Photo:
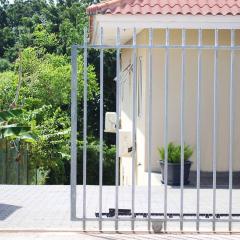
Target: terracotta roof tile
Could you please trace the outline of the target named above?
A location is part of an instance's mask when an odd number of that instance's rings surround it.
[[[195,15],[240,15],[240,0],[106,0],[108,1],[103,1],[97,4],[93,4],[87,8],[87,12],[89,15],[98,14],[160,14],[174,14],[172,15],[180,14],[184,15],[188,14]]]

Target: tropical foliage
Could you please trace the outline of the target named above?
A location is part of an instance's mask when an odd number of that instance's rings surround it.
[[[20,109],[12,109],[14,110],[2,111],[0,113],[0,139],[10,139],[14,140],[15,139],[22,140],[28,142],[35,142],[37,139],[35,135],[31,132],[31,128],[28,126],[24,126],[19,124],[17,120],[18,116],[22,114],[22,110]]]
[[[170,142],[168,145],[168,162],[173,163],[179,163],[181,160],[181,145],[173,144],[175,143]],[[188,145],[184,145],[184,161],[189,160],[193,153],[193,149]],[[164,147],[158,149],[161,161],[165,159],[165,151]]]
[[[11,141],[17,140],[30,141],[29,150],[30,159],[46,176],[46,183],[53,184],[69,184],[70,154],[70,91],[71,66],[70,57],[71,44],[82,42],[83,28],[88,25],[88,18],[85,13],[86,6],[91,3],[89,1],[69,0],[48,1],[44,0],[16,0],[11,4],[6,0],[0,0],[0,7],[0,125],[1,137]],[[88,152],[89,170],[88,174],[90,183],[96,184],[98,180],[97,170],[98,166],[99,145],[98,141],[99,133],[99,125],[95,119],[99,119],[99,52],[90,50],[88,62],[88,113],[88,131],[89,143]],[[105,55],[106,64],[105,69],[105,93],[104,104],[105,110],[114,111],[114,84],[113,79],[115,75],[114,66],[115,57],[113,52],[106,50]],[[79,148],[78,167],[82,167],[82,145],[81,140],[82,136],[83,76],[83,58],[80,50],[77,61],[78,67],[78,130]],[[104,148],[104,170],[114,174],[114,157],[115,149],[113,136],[106,134]],[[108,184],[112,184],[114,179],[110,173],[105,179]],[[5,119],[4,114],[10,114]],[[79,176],[79,184],[81,181],[81,176]]]

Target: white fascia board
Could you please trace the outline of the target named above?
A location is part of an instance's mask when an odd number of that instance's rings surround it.
[[[136,28],[172,28],[201,29],[240,29],[240,15],[235,16],[231,16],[227,15],[228,16],[216,15],[217,16],[208,15],[202,16],[204,15],[112,15],[96,15],[96,21],[99,22],[102,27],[108,27],[131,28],[135,27]]]
[[[99,31],[99,21],[96,21],[96,16],[94,16],[93,19],[93,27],[92,31],[93,29],[91,43],[96,43]]]
[[[100,14],[93,16],[93,28],[92,39],[91,43],[97,44],[99,39],[99,34],[101,26],[104,30],[105,36],[108,35],[112,40],[116,38],[115,37],[116,28],[125,29],[131,29],[136,28],[138,32],[144,29],[152,28],[157,29],[161,28],[164,29],[168,28],[171,29],[240,29],[240,16],[225,16],[219,15],[215,16],[209,15],[171,15],[122,15],[109,15],[111,14],[101,15]],[[125,40],[131,39],[132,35],[126,35]],[[108,41],[106,39],[106,44]]]

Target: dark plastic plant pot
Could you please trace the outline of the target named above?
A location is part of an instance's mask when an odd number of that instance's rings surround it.
[[[170,163],[169,161],[168,166],[168,175],[167,184],[170,185],[175,186],[179,186],[180,184],[181,168],[181,164],[179,163]],[[184,183],[185,185],[189,183],[189,175],[192,162],[187,160],[188,161],[184,161]],[[165,164],[163,160],[160,160],[160,165],[162,176],[162,182],[163,184],[165,180],[164,171],[164,166]]]

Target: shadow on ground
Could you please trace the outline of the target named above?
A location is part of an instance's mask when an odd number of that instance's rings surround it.
[[[0,221],[3,221],[13,214],[13,213],[22,207],[19,206],[12,205],[6,204],[4,204],[0,203]]]

